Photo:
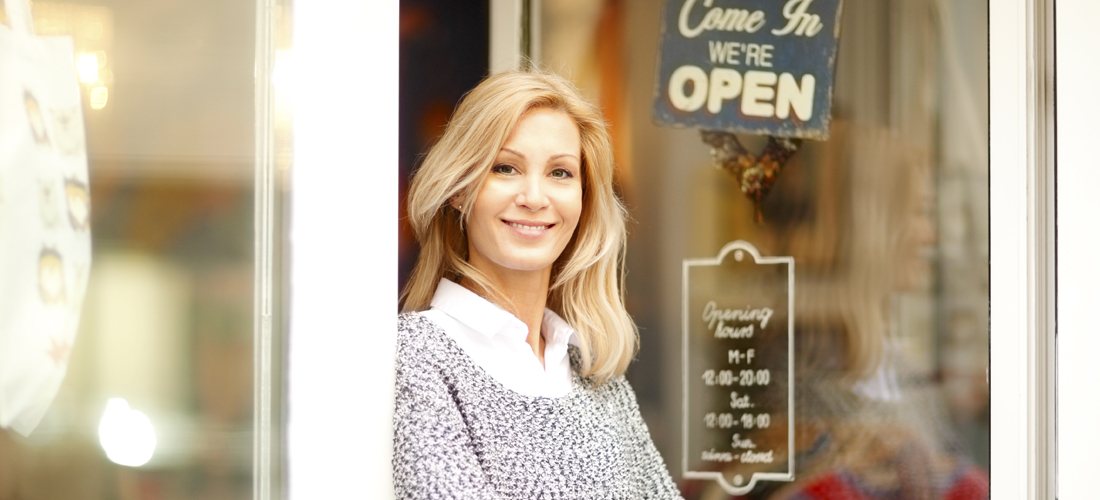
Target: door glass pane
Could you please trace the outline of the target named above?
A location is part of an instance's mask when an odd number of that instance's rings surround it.
[[[62,388],[38,427],[28,437],[0,429],[0,498],[52,499],[177,498],[250,498],[253,490],[254,163],[255,2],[236,0],[167,1],[99,0],[70,3],[39,1],[32,3],[38,34],[72,34],[78,61],[94,61],[81,76],[91,196],[92,267],[80,324]]]
[[[760,482],[745,495],[750,498],[984,498],[988,493],[989,442],[988,349],[988,241],[987,14],[985,2],[847,0],[843,4],[830,135],[826,141],[807,140],[783,167],[760,210],[763,224],[755,222],[755,208],[734,176],[717,167],[697,130],[658,127],[651,120],[663,2],[542,0],[537,51],[542,66],[569,76],[605,110],[615,141],[619,188],[634,219],[627,257],[627,305],[641,329],[641,351],[628,373],[655,441],[687,498],[727,498],[732,495],[715,481],[684,478],[685,469],[768,471],[767,460],[738,469],[742,451],[768,438],[758,419],[750,426],[716,408],[714,420],[683,421],[699,409],[682,407],[683,386],[704,385],[703,370],[682,372],[684,259],[714,258],[727,242],[748,241],[764,256],[790,256],[795,261],[794,287],[794,481]],[[712,427],[737,453],[732,461],[684,455],[684,427]],[[738,139],[751,153],[763,150],[766,140],[742,134]],[[753,393],[754,403],[774,395],[770,387]],[[786,449],[778,450],[773,467],[786,462]],[[786,424],[786,416],[771,416],[770,425]]]

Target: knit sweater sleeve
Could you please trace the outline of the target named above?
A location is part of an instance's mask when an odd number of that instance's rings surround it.
[[[446,382],[439,365],[417,346],[415,329],[400,321],[397,353],[393,464],[394,483],[397,499],[499,499],[480,466],[462,416]]]

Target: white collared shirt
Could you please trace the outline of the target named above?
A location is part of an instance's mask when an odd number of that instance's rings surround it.
[[[431,309],[421,313],[438,325],[480,366],[491,376],[509,389],[528,396],[559,397],[569,394],[572,384],[572,373],[568,355],[568,344],[577,345],[575,330],[551,310],[545,308],[540,332],[545,342],[544,359],[545,367],[539,361],[526,340],[529,331],[526,324],[510,313],[500,308],[473,292],[447,279],[441,279],[431,303]]]

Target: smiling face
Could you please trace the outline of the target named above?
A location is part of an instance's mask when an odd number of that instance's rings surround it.
[[[573,120],[563,112],[545,108],[537,108],[524,115],[497,155],[472,207],[465,207],[470,211],[467,228],[469,248],[469,263],[478,270],[498,280],[508,275],[531,273],[548,279],[552,266],[575,233],[582,210],[582,179],[579,129]]]
[[[897,290],[915,290],[931,275],[932,257],[937,239],[937,231],[935,221],[935,195],[931,180],[926,178],[920,178],[912,188],[916,190],[911,207],[906,207],[909,211],[898,247],[898,276],[895,286]]]

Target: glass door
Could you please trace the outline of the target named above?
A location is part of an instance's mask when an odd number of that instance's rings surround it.
[[[827,140],[808,140],[778,169],[769,194],[757,206],[745,195],[746,185],[717,159],[730,153],[692,129],[669,129],[653,123],[657,61],[671,56],[658,52],[665,6],[612,1],[583,3],[541,0],[541,65],[568,75],[606,110],[616,139],[621,191],[633,216],[627,278],[628,304],[641,330],[641,352],[628,373],[653,436],[686,498],[797,498],[825,489],[871,498],[985,498],[989,491],[990,444],[989,339],[989,200],[987,30],[989,19],[984,2],[843,2],[832,115]],[[764,257],[791,257],[793,308],[775,314],[793,319],[793,343],[752,361],[726,352],[763,354],[771,341],[727,338],[713,356],[683,349],[698,340],[685,315],[705,314],[689,304],[687,279],[705,280],[717,271],[688,271],[688,263],[717,257],[727,242],[749,242]],[[759,279],[731,269],[710,293],[729,297],[745,309],[768,285],[738,285]],[[759,387],[739,374],[747,365],[753,373],[794,373]],[[765,137],[736,136],[747,152],[758,155],[766,146]],[[789,471],[793,462],[793,480],[749,480]],[[691,2],[672,2],[691,22]],[[725,65],[742,72],[753,68],[742,56],[738,66]],[[753,321],[732,321],[733,328],[747,327]],[[786,446],[786,430],[792,430],[794,446]],[[790,395],[793,412],[779,403]],[[758,321],[753,326],[765,335],[770,330]]]

